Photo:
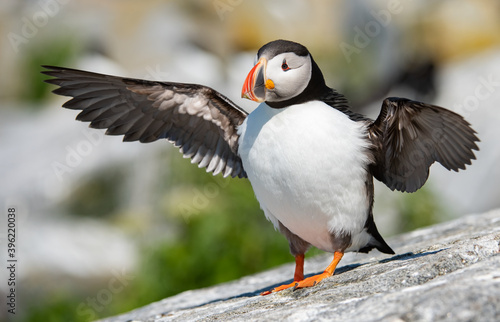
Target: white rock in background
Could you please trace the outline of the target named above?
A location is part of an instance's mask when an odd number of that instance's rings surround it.
[[[21,278],[28,275],[41,276],[57,280],[58,276],[69,276],[79,278],[101,277],[107,274],[111,275],[113,270],[123,270],[131,272],[137,263],[137,253],[135,242],[129,238],[119,228],[114,228],[95,219],[53,219],[47,218],[43,224],[36,220],[27,221],[21,228],[22,236],[19,252],[22,257]],[[38,245],[35,252],[30,249],[34,245]]]
[[[467,170],[457,173],[450,173],[440,166],[433,166],[428,184],[444,199],[444,203],[450,207],[451,212],[458,216],[473,212],[481,212],[500,206],[499,184],[500,180],[500,146],[499,142],[500,134],[500,49],[495,49],[449,65],[443,68],[438,75],[438,97],[434,103],[452,110],[464,116],[477,132],[481,141],[478,145],[480,149],[476,154],[477,160],[473,161],[471,166],[467,166]]]

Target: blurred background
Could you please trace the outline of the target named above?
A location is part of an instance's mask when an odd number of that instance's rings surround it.
[[[77,112],[60,108],[66,99],[49,93],[54,87],[44,83],[40,64],[64,66],[123,76],[205,84],[218,90],[250,112],[257,104],[240,98],[242,82],[252,66],[257,49],[269,41],[280,38],[296,41],[308,46],[330,85],[346,95],[355,110],[375,118],[385,96],[402,96],[443,106],[463,115],[479,133],[481,151],[476,154],[478,160],[464,172],[450,173],[438,165],[431,167],[431,177],[423,189],[413,194],[394,193],[382,185],[376,185],[375,216],[380,230],[385,237],[468,214],[478,213],[500,206],[500,176],[498,140],[500,129],[500,2],[494,0],[442,1],[383,1],[217,0],[139,1],[3,0],[0,4],[0,141],[1,267],[6,263],[6,208],[16,207],[18,224],[17,319],[24,321],[87,321],[124,312],[180,292],[230,280],[293,261],[286,241],[264,218],[247,180],[215,177],[183,160],[179,152],[163,140],[148,144],[122,143],[120,137],[109,137],[74,120]],[[7,270],[1,269],[0,297],[7,293]],[[2,305],[0,321],[8,317]]]

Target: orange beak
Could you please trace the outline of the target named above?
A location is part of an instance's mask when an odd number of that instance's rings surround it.
[[[258,102],[265,102],[266,86],[266,80],[265,73],[267,62],[266,58],[261,58],[257,63],[251,70],[247,76],[242,89],[242,98],[246,98]]]

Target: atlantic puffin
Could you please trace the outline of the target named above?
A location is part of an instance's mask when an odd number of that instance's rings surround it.
[[[333,275],[336,267],[345,252],[368,252],[375,248],[383,253],[395,254],[377,230],[372,213],[374,192],[373,177],[384,183],[392,190],[415,192],[427,181],[430,166],[436,161],[449,170],[465,169],[475,157],[473,150],[478,150],[476,133],[462,116],[441,107],[403,98],[391,97],[384,100],[376,121],[350,110],[346,97],[326,85],[322,72],[305,46],[288,40],[276,40],[268,43],[258,50],[255,64],[244,81],[241,96],[261,104],[249,114],[226,97],[213,89],[202,85],[125,78],[60,67],[45,66],[44,74],[51,76],[46,82],[59,86],[53,93],[73,97],[62,106],[81,111],[75,119],[89,123],[91,128],[106,129],[107,135],[123,135],[123,141],[139,141],[145,143],[164,138],[179,148],[184,157],[215,175],[248,178],[266,218],[286,237],[296,264],[293,282],[262,293],[264,295],[290,288],[296,289],[314,286],[322,280]],[[311,246],[334,254],[331,264],[320,274],[304,278],[304,255]]]

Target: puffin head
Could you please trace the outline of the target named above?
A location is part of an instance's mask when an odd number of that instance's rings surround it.
[[[295,104],[301,103],[319,98],[322,92],[329,89],[326,85],[322,73],[306,47],[298,43],[285,40],[276,40],[268,43],[259,49],[256,58],[256,63],[249,73],[242,88],[242,97],[258,102],[266,102],[266,104],[274,108],[280,108]]]

